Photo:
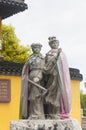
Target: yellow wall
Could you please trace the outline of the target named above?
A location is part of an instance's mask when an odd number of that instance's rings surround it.
[[[11,81],[11,102],[9,103],[0,103],[0,130],[9,130],[10,122],[12,120],[18,120],[19,118],[20,103],[20,99],[21,85],[21,77],[19,76],[8,76],[0,75],[0,79],[10,79]],[[80,105],[80,81],[76,80],[71,80],[72,94],[72,111],[71,115],[74,119],[75,117],[81,124],[81,120]]]
[[[81,113],[80,109],[81,111],[80,107],[81,109],[80,102],[80,81],[76,80],[71,80],[72,94],[72,112],[71,110],[72,114],[71,112],[71,117],[76,118],[79,122],[81,125]]]
[[[6,79],[10,79],[11,81],[11,102],[7,103],[0,103],[0,130],[9,130],[10,122],[10,120],[17,120],[19,118],[19,114],[20,100],[20,93],[21,87],[20,89],[21,85],[21,80],[20,76],[8,76],[4,75],[6,76],[2,75],[2,77],[0,74],[0,79],[3,79],[1,78]]]

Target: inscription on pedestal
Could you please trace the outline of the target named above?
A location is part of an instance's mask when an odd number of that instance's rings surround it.
[[[0,79],[0,102],[4,103],[5,102],[10,102],[11,98],[11,83],[9,79]]]

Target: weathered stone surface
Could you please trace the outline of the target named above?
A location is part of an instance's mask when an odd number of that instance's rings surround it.
[[[86,117],[82,116],[82,129],[85,130],[86,130]]]
[[[62,120],[58,119],[60,120],[23,120],[15,121],[11,121],[10,126],[10,130],[82,130],[80,125],[79,124],[76,119],[68,119]]]

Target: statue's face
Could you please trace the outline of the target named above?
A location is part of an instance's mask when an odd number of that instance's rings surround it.
[[[38,46],[34,46],[32,49],[34,53],[40,53],[41,49],[42,48]]]
[[[52,41],[54,42],[50,43],[51,48],[54,49],[58,48],[59,44],[57,41]]]

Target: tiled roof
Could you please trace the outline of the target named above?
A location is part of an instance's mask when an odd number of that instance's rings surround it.
[[[24,3],[24,0],[0,0],[0,15],[2,18],[3,19],[13,15],[13,14],[17,14],[15,13],[21,12],[28,8],[27,4]]]
[[[83,75],[81,74],[80,73],[79,69],[71,68],[69,68],[69,69],[71,80],[77,80],[82,81],[83,79]]]
[[[20,63],[16,63],[2,60],[1,62],[0,60],[0,76],[1,74],[4,75],[18,75],[16,76],[21,75],[22,70],[23,66],[24,65]]]
[[[0,75],[21,75],[22,69],[24,64],[11,62],[2,60],[0,62]],[[71,80],[77,80],[82,81],[83,79],[82,73],[81,75],[80,72],[78,69],[73,68],[69,68]]]

